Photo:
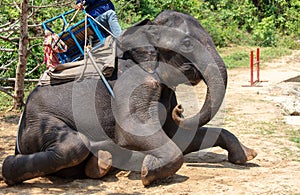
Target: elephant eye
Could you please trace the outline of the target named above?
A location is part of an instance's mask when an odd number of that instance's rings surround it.
[[[187,53],[192,52],[192,49],[193,51],[195,45],[193,41],[190,37],[185,37],[181,42],[180,49],[182,52]]]

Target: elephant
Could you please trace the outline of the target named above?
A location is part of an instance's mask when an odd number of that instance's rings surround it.
[[[221,128],[204,126],[215,116],[221,105],[225,94],[227,82],[227,74],[225,65],[215,48],[212,38],[192,15],[169,10],[161,12],[154,20],[145,20],[125,30],[117,40],[118,49],[116,59],[116,66],[112,76],[106,80],[113,89],[113,98],[100,78],[88,78],[44,86],[37,86],[28,97],[19,124],[15,154],[7,156],[3,163],[2,172],[4,180],[7,185],[15,185],[36,177],[53,175],[63,177],[86,178],[101,178],[114,169],[129,169],[140,170],[142,185],[147,186],[155,181],[174,175],[181,167],[184,161],[184,155],[206,148],[218,146],[228,151],[228,160],[233,163],[242,164],[256,157],[256,151],[245,146],[228,130]],[[184,117],[183,107],[178,104],[175,91],[179,84],[197,85],[201,80],[208,86],[204,104],[197,114],[187,118]]]

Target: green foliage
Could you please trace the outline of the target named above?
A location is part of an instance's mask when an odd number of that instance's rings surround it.
[[[255,5],[253,1],[247,0],[243,1],[221,0],[220,1],[208,0],[203,3],[201,9],[200,21],[212,36],[216,43],[216,45],[221,47],[239,43],[239,41],[244,40],[243,43],[250,45],[267,46],[277,46],[280,36],[287,35],[296,39],[300,35],[299,30],[300,32],[300,10],[299,1],[291,1],[275,0],[271,2],[263,1],[259,1],[259,5]],[[249,34],[248,38],[246,42],[245,41],[245,34]],[[290,46],[295,47],[295,44]]]
[[[146,18],[150,19],[154,19],[154,17],[164,10],[174,10],[187,13],[192,14],[198,11],[198,7],[200,6],[200,2],[197,0],[190,0],[186,1],[176,0],[133,0],[129,1],[125,0],[116,0],[115,3],[116,11],[119,17],[122,28],[126,28],[137,22]]]
[[[2,112],[10,109],[10,107],[11,109],[13,105],[13,101],[11,101],[12,98],[6,94],[4,93],[0,93],[0,112]]]
[[[270,16],[270,17],[263,18],[261,22],[257,24],[256,28],[253,31],[253,38],[255,41],[257,45],[266,47],[271,46],[277,46],[276,30],[275,25],[275,20],[274,16]]]
[[[176,0],[132,0],[130,1],[120,0],[115,1],[116,8],[122,27],[126,28],[139,21],[146,18],[153,19],[159,13],[164,10],[169,9],[189,13],[199,20],[200,22],[213,38],[216,45],[220,47],[228,46],[231,44],[242,44],[262,46],[277,46],[279,41],[279,36],[286,35],[296,39],[300,34],[300,10],[299,1],[290,1],[276,0],[269,3],[264,1],[260,1],[259,5],[255,5],[251,0],[238,1],[226,0],[205,0],[207,1],[191,0],[184,1]],[[294,48],[295,45],[284,44]]]
[[[30,8],[29,13],[30,17],[28,19],[28,24],[29,26],[28,31],[30,40],[28,48],[31,53],[29,56],[27,67],[28,70],[32,70],[34,67],[43,62],[43,48],[42,44],[44,36],[44,32],[41,26],[36,26],[36,25],[57,15],[71,9],[70,5],[63,7],[57,7],[35,8]],[[14,52],[0,52],[0,64],[3,65],[8,64],[12,59],[18,59],[18,44],[19,32],[17,31],[16,33],[10,34],[10,32],[5,32],[1,34],[1,37],[9,36],[10,39],[15,38],[15,39],[10,41],[0,38],[0,44],[2,48],[10,49],[14,49]],[[1,24],[5,24],[14,22],[19,19],[19,11],[10,0],[2,0],[0,3],[0,16]],[[10,66],[10,71],[5,71],[0,72],[0,76],[5,77],[14,77],[16,65],[17,67],[17,60]],[[44,6],[55,3],[58,1],[44,0],[37,0],[33,1],[29,1],[29,5],[36,6]],[[38,78],[42,70],[40,70],[31,74],[31,78]],[[16,2],[20,7],[22,0],[17,0]],[[17,22],[16,27],[21,26]]]

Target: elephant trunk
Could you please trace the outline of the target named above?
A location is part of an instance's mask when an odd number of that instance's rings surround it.
[[[198,113],[193,116],[189,118],[182,118],[182,114],[183,110],[180,104],[173,109],[172,116],[175,123],[179,126],[184,129],[190,130],[194,130],[208,123],[215,115],[219,109],[223,101],[225,94],[227,82],[227,74],[224,62],[222,60],[217,53],[214,53],[218,55],[212,55],[213,63],[207,65],[204,70],[200,70],[201,74],[202,72],[203,79],[207,86],[207,91],[205,101],[201,109]]]

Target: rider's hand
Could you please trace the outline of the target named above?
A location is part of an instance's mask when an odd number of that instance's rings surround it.
[[[80,10],[84,8],[82,7],[84,7],[82,3],[79,3],[75,5],[75,9],[78,10],[79,9]]]

